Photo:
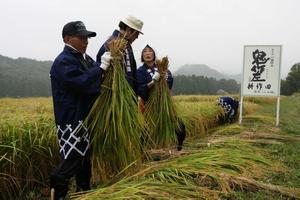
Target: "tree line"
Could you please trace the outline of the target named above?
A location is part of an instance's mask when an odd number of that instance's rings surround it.
[[[281,83],[281,94],[284,95],[291,95],[296,92],[300,92],[300,63],[296,63],[298,64],[294,64],[290,70],[286,78],[286,80],[282,80]]]
[[[13,59],[0,55],[0,97],[23,97],[46,96],[51,96],[51,87],[50,85],[49,72],[53,61],[40,61],[24,58]],[[240,85],[234,79],[222,79],[218,80],[214,78],[209,78],[204,76],[188,75],[178,75],[174,76],[173,95],[182,95],[201,94],[210,95],[217,94],[218,90],[223,90],[229,93],[239,93],[240,89]],[[298,63],[293,65],[286,79],[281,81],[281,95],[289,95],[300,91],[300,63]]]
[[[51,96],[51,89],[49,75],[50,68],[52,64],[52,61],[39,61],[31,59],[23,58],[14,59],[0,55],[0,97],[23,97],[46,96]]]
[[[240,86],[235,80],[224,80],[226,79],[217,80],[213,78],[209,78],[201,76],[189,76],[181,75],[179,76],[174,76],[173,95],[205,94],[207,95],[212,94],[216,94],[219,89],[224,90],[229,93],[238,93]],[[0,85],[1,83],[0,97],[23,97],[46,96],[51,96],[51,92],[50,79],[44,80],[37,77],[29,79],[24,77],[21,77],[12,79],[9,77],[0,77]]]
[[[172,90],[174,95],[182,95],[201,94],[210,95],[217,94],[218,90],[222,90],[228,93],[239,93],[240,89],[240,84],[238,84],[235,80],[231,79],[228,80],[224,79],[217,80],[214,78],[210,78],[202,76],[190,75],[192,76],[178,75],[174,77],[174,83],[173,88]]]

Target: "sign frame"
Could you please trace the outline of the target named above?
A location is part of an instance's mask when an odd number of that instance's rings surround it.
[[[240,109],[239,122],[241,125],[242,121],[243,101],[243,97],[246,96],[266,96],[268,97],[277,96],[276,116],[276,126],[280,125],[279,124],[279,119],[280,99],[280,85],[281,81],[280,76],[281,72],[282,52],[282,45],[244,45],[243,64],[243,69],[241,85],[240,100]],[[246,53],[248,53],[250,52],[247,52],[247,48],[257,49],[266,48],[273,48],[271,47],[276,48],[279,52],[276,58],[277,58],[276,63],[278,65],[274,67],[278,67],[277,72],[277,90],[274,95],[270,94],[266,94],[268,95],[261,93],[257,94],[253,93],[249,93],[243,94],[246,92],[244,91],[245,85],[245,77],[247,74],[245,76],[245,71],[246,59],[247,58]],[[276,80],[275,78],[275,82],[276,84]],[[247,64],[249,63],[248,61]]]

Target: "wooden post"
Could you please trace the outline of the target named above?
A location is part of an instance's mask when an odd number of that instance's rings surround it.
[[[242,122],[242,118],[243,104],[243,95],[241,95],[240,103],[239,107],[240,105],[240,109],[239,120],[239,124],[243,123]]]

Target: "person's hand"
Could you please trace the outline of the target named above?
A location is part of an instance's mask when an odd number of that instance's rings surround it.
[[[159,71],[158,73],[156,70],[152,77],[152,80],[157,81],[159,81],[160,77]]]
[[[100,68],[101,68],[106,71],[109,66],[110,66],[110,62],[112,58],[111,56],[111,52],[108,51],[104,53],[101,57],[101,63]]]

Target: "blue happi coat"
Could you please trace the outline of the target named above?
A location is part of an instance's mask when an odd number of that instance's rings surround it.
[[[50,73],[53,99],[54,112],[60,148],[60,154],[64,159],[77,158],[75,157],[85,156],[89,151],[90,144],[88,130],[82,124],[87,115],[92,104],[97,95],[100,91],[102,73],[103,71],[95,61],[87,55],[85,60],[81,53],[74,49],[66,45],[64,49],[58,56],[53,63]]]
[[[126,77],[127,81],[136,94],[137,94],[137,74],[136,76],[137,70],[136,62],[132,48],[130,44],[127,44],[126,48],[124,52],[123,67],[123,69],[125,72]],[[101,57],[105,52],[109,50],[107,44],[112,40],[119,37],[120,36],[120,32],[117,30],[115,30],[112,35],[101,47],[98,52],[97,57],[97,62],[101,63]]]
[[[157,67],[155,65],[153,68],[149,68],[146,64],[144,64],[138,68],[137,73],[137,77],[138,87],[137,92],[138,90],[138,95],[145,101],[147,101],[149,97],[150,90],[147,85],[148,83],[152,81],[152,76],[153,76],[155,71],[157,71]],[[173,78],[171,73],[168,69],[167,83],[171,91],[173,83]],[[166,78],[164,77],[159,77],[162,78]]]
[[[239,103],[239,101],[238,101],[233,98],[229,96],[221,96],[223,97],[219,97],[217,101],[218,105],[222,106],[226,115],[228,122],[233,122],[238,111]]]

